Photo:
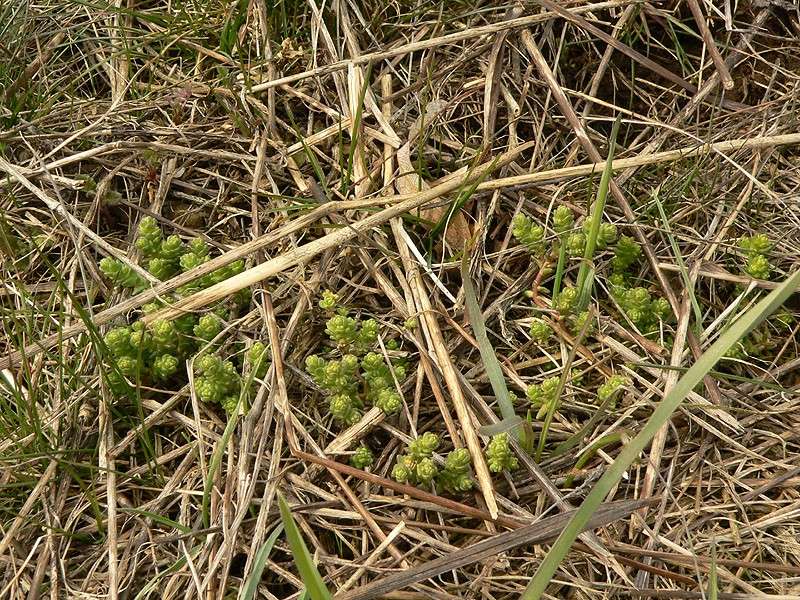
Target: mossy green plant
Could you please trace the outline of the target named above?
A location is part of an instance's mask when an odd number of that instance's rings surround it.
[[[510,443],[509,434],[504,432],[492,437],[485,451],[486,458],[488,467],[490,471],[497,473],[504,471],[512,471],[518,468],[518,460],[510,448]]]
[[[544,256],[546,249],[545,231],[543,227],[534,223],[532,219],[519,212],[512,220],[512,234],[530,253],[539,258]]]
[[[630,378],[620,374],[614,374],[605,381],[597,390],[598,402],[602,404],[608,403],[608,409],[615,409],[618,397],[625,386],[631,383]]]
[[[770,252],[772,245],[768,237],[764,234],[757,234],[752,236],[740,238],[738,245],[740,249],[744,251],[746,259],[743,269],[744,273],[750,277],[757,279],[768,280],[771,272],[771,265],[766,255]]]
[[[548,323],[540,319],[536,319],[530,324],[529,332],[531,339],[540,345],[544,345],[549,341],[553,334],[552,329]]]
[[[402,398],[396,388],[395,381],[402,381],[406,374],[404,362],[398,359],[388,364],[384,357],[376,352],[379,330],[377,322],[373,319],[361,320],[347,315],[347,310],[338,305],[338,296],[327,290],[318,304],[327,312],[336,312],[326,322],[325,331],[335,348],[328,359],[317,354],[306,357],[306,370],[315,382],[329,397],[329,410],[335,419],[345,425],[352,425],[361,418],[365,405],[376,406],[389,415],[397,413],[402,406]],[[387,342],[386,348],[398,347]]]
[[[413,485],[429,485],[435,482],[437,486],[451,493],[461,493],[470,490],[474,484],[471,474],[471,457],[467,448],[457,448],[450,452],[445,458],[441,469],[435,461],[433,455],[440,445],[439,436],[431,432],[427,432],[412,441],[408,446],[406,453],[398,456],[392,471],[392,476],[396,481]]]
[[[232,361],[223,359],[213,354],[209,343],[220,334],[229,311],[224,302],[212,307],[212,312],[199,316],[189,313],[171,320],[156,320],[147,325],[139,319],[129,325],[116,327],[106,333],[104,340],[116,369],[107,369],[111,391],[119,395],[125,393],[126,387],[119,375],[137,382],[165,384],[180,377],[180,364],[199,351],[203,351],[196,359],[196,392],[202,401],[220,404],[230,414],[238,403],[242,380],[241,372]],[[167,279],[182,271],[186,271],[211,259],[209,248],[203,240],[196,238],[185,244],[176,234],[165,237],[155,218],[145,216],[138,225],[135,245],[150,273],[159,279]],[[148,284],[130,265],[110,257],[99,262],[102,272],[117,287],[141,290]],[[223,280],[242,271],[244,267],[243,261],[235,261],[179,289],[175,297],[189,294]],[[160,299],[142,306],[142,314],[151,314],[162,308],[167,302]],[[260,361],[259,372],[263,375],[269,365],[263,344],[257,342],[252,348],[259,348],[264,359]],[[249,290],[245,289],[243,295],[249,303]],[[232,302],[237,303],[243,298],[237,296]]]
[[[526,391],[526,397],[538,411],[535,417],[540,420],[551,411],[555,411],[560,401],[556,394],[559,386],[560,376],[547,377],[541,384],[533,384],[529,386]]]
[[[351,457],[350,462],[353,467],[364,470],[371,467],[374,461],[374,457],[370,448],[362,444],[354,453]]]

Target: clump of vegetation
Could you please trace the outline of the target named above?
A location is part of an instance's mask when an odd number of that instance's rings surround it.
[[[212,354],[211,342],[223,331],[224,319],[241,301],[241,293],[238,299],[218,304],[212,312],[199,316],[189,313],[170,320],[159,319],[148,324],[138,319],[129,325],[112,328],[104,337],[111,363],[106,371],[110,389],[121,396],[128,389],[123,377],[136,382],[166,384],[171,378],[180,379],[179,365],[199,352],[194,364],[198,375],[195,379],[195,387],[199,398],[205,402],[219,404],[230,414],[238,402],[244,364],[238,370],[231,361]],[[136,245],[151,274],[160,279],[166,279],[210,260],[209,248],[201,239],[193,239],[186,245],[175,235],[164,237],[155,219],[146,216],[140,221]],[[139,290],[147,285],[145,280],[128,265],[116,259],[106,258],[100,262],[101,271],[118,287]],[[178,290],[176,298],[195,292],[241,272],[244,263],[236,261]],[[254,375],[263,376],[269,366],[265,345],[256,341],[247,353],[247,360],[255,367]],[[153,314],[165,305],[162,300],[143,305],[142,314]]]
[[[571,258],[583,258],[592,220],[591,216],[585,219],[579,231],[573,231],[575,218],[573,213],[567,206],[560,206],[553,212],[553,227],[556,234],[548,251],[544,228],[534,223],[532,219],[520,213],[512,221],[512,232],[515,238],[543,264],[551,257],[557,257],[558,265],[554,277],[552,306],[562,317],[571,321],[573,331],[579,331],[586,315],[582,313],[574,314],[579,302],[579,289],[564,282],[564,275],[567,261]],[[612,273],[609,278],[614,296],[620,307],[643,333],[651,333],[659,321],[668,318],[671,309],[665,299],[658,297],[654,298],[646,288],[630,285],[628,272],[641,256],[641,248],[636,240],[626,235],[619,235],[616,226],[611,223],[601,222],[597,233],[596,250],[613,249],[613,257],[611,261]],[[531,327],[531,337],[540,344],[547,340],[546,332],[541,322],[535,322]]]
[[[354,453],[351,457],[350,463],[354,467],[362,470],[371,467],[374,461],[374,456],[370,448],[362,444]]]
[[[545,232],[544,228],[536,224],[528,217],[519,212],[514,218],[512,222],[512,234],[532,255],[539,257],[543,257],[546,249]]]
[[[666,319],[672,313],[668,302],[663,297],[654,297],[650,291],[643,287],[627,287],[624,278],[618,275],[613,275],[609,280],[613,297],[617,302],[620,308],[636,326],[644,334],[654,332],[659,322]]]
[[[365,405],[376,406],[389,415],[397,413],[402,406],[402,398],[396,389],[395,380],[403,381],[406,371],[404,363],[400,359],[387,363],[381,355],[376,353],[378,337],[378,323],[371,319],[362,321],[347,315],[347,309],[338,305],[338,298],[332,291],[325,291],[319,305],[326,311],[335,313],[326,322],[325,331],[334,348],[327,359],[317,354],[308,356],[305,363],[307,371],[314,381],[329,396],[329,409],[332,416],[344,425],[352,425],[361,418]]]
[[[528,386],[526,393],[528,399],[534,407],[539,409],[536,415],[536,419],[541,419],[549,412],[556,410],[560,400],[557,395],[560,377],[553,376],[546,379],[541,383]]]
[[[631,381],[628,377],[618,374],[614,374],[604,383],[597,389],[598,402],[602,404],[608,403],[608,408],[611,409],[615,408],[618,397],[625,386],[630,385]]]
[[[518,468],[518,460],[511,449],[510,446],[509,434],[505,432],[492,437],[485,451],[487,463],[490,471],[498,473],[504,471],[512,471]]]
[[[408,483],[414,485],[429,485],[435,482],[437,486],[452,493],[468,491],[473,485],[471,474],[471,458],[469,452],[466,448],[458,448],[447,454],[441,470],[434,460],[433,455],[439,446],[440,440],[438,436],[431,432],[426,432],[408,445],[406,453],[398,456],[392,472],[392,478],[401,483]]]
[[[742,237],[739,241],[739,248],[745,253],[746,261],[743,267],[743,272],[750,277],[757,279],[768,280],[771,272],[771,266],[769,261],[767,255],[771,249],[771,243],[768,237],[764,234],[757,234],[749,237]]]
[[[536,319],[531,324],[529,330],[530,337],[538,344],[543,345],[553,336],[552,328],[547,323],[540,319]]]

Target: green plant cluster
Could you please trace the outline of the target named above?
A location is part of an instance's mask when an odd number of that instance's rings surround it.
[[[195,358],[194,365],[197,374],[194,381],[197,395],[203,402],[219,404],[230,415],[234,413],[240,400],[243,384],[243,379],[232,360],[225,360],[214,354],[204,353]],[[246,352],[246,362],[249,363],[250,373],[253,377],[264,377],[269,366],[268,351],[264,344],[256,341]]]
[[[365,404],[378,407],[387,414],[396,414],[402,406],[402,399],[395,386],[395,378],[399,381],[404,380],[406,373],[405,366],[401,360],[392,361],[390,366],[382,356],[374,351],[378,340],[378,323],[371,319],[362,321],[347,315],[346,310],[338,306],[338,298],[333,292],[325,291],[319,306],[329,312],[337,311],[326,322],[325,332],[335,347],[334,356],[327,358],[313,354],[306,359],[306,370],[318,386],[329,395],[329,411],[336,420],[346,425],[352,425],[361,418]]]
[[[540,319],[536,319],[531,324],[529,330],[530,337],[537,343],[540,345],[546,344],[552,336],[553,332],[549,324]]]
[[[609,278],[611,285],[611,293],[621,309],[642,333],[646,334],[655,331],[660,320],[666,320],[672,312],[667,300],[661,297],[654,297],[648,289],[643,287],[627,287],[624,277],[616,273]]]
[[[397,482],[415,485],[429,485],[435,481],[438,487],[452,493],[465,492],[472,488],[473,482],[471,475],[471,458],[469,452],[466,448],[458,448],[447,454],[441,470],[433,460],[433,455],[440,443],[439,437],[431,432],[427,432],[409,443],[406,453],[398,456],[392,471],[392,476]]]
[[[614,250],[614,257],[612,260],[612,265],[615,273],[624,273],[639,259],[642,253],[641,247],[635,239],[626,235],[621,235],[618,240]]]
[[[159,280],[165,280],[195,267],[210,260],[210,249],[202,239],[196,238],[186,244],[176,235],[171,235],[165,238],[156,220],[151,217],[143,217],[140,222],[137,231],[136,247],[140,252],[147,271]],[[117,259],[106,257],[101,260],[99,265],[102,272],[114,285],[139,291],[147,286],[147,282],[129,265]],[[237,260],[210,273],[199,278],[178,290],[178,296],[185,296],[225,280],[243,271],[244,267],[243,261]]]
[[[518,467],[518,461],[510,447],[510,443],[509,434],[504,432],[492,437],[485,451],[488,466],[491,472],[513,471]]]
[[[608,408],[613,409],[616,405],[619,394],[625,386],[631,383],[630,379],[623,375],[615,374],[610,377],[597,389],[598,402],[601,403],[609,402]]]
[[[626,272],[641,258],[642,250],[637,241],[626,235],[618,235],[616,226],[610,223],[601,223],[598,232],[596,247],[600,249],[613,249],[614,255],[611,262],[612,270],[612,290],[619,305],[640,330],[650,332],[660,320],[669,316],[669,305],[661,298],[652,298],[645,288],[628,286]],[[584,220],[580,231],[574,231],[575,216],[568,207],[561,205],[553,213],[553,228],[556,233],[550,252],[559,255],[552,307],[571,323],[571,329],[576,333],[581,330],[586,314],[573,314],[578,303],[579,290],[569,285],[559,289],[564,271],[567,257],[583,257],[592,221],[591,215]],[[540,260],[548,254],[544,229],[522,214],[517,214],[512,222],[512,232],[515,238]],[[538,344],[544,344],[549,337],[545,324],[536,320],[531,326],[531,336]]]
[[[512,220],[512,233],[519,243],[525,246],[530,253],[540,258],[544,256],[546,249],[545,231],[544,228],[536,224],[529,217],[519,212]]]
[[[771,242],[765,234],[757,234],[749,237],[742,237],[739,241],[739,248],[746,254],[746,261],[743,267],[744,273],[753,278],[757,279],[768,280],[770,276],[771,266],[766,254],[771,250]]]
[[[560,379],[559,375],[546,378],[541,384],[533,384],[527,387],[526,396],[533,406],[539,409],[535,417],[540,420],[549,412],[555,410],[560,402],[560,398],[556,397]]]
[[[370,467],[374,461],[374,457],[372,451],[366,445],[361,445],[353,454],[350,460],[351,465],[356,468],[364,470]]]
[[[112,328],[103,338],[116,368],[107,370],[110,386],[117,395],[124,393],[125,386],[121,376],[137,381],[152,382],[164,382],[177,375],[179,364],[200,351],[206,351],[194,361],[199,375],[195,379],[198,396],[205,402],[220,403],[229,413],[238,401],[242,377],[231,362],[209,353],[209,345],[223,330],[223,318],[228,315],[228,307],[223,302],[215,307],[213,312],[202,315],[186,314],[169,321],[157,320],[147,325],[139,319],[130,325]],[[149,272],[159,279],[167,279],[210,260],[210,250],[202,239],[194,239],[185,245],[178,236],[172,235],[165,238],[155,219],[147,216],[140,221],[136,245]],[[128,265],[115,259],[105,258],[100,263],[101,270],[114,285],[136,289],[145,288],[146,282]],[[241,272],[244,267],[243,261],[235,261],[179,289],[174,297],[181,297],[207,287]],[[252,366],[254,376],[263,377],[269,366],[268,355],[263,344],[256,341],[247,353],[247,359]],[[145,315],[154,313],[166,304],[160,300],[143,305],[142,311]],[[249,289],[233,301],[238,303],[246,296],[249,302]]]
[[[584,221],[581,227],[582,231],[572,233],[566,236],[565,243],[567,251],[567,255],[571,257],[583,257],[591,225],[592,217],[588,216]],[[617,238],[617,229],[615,225],[610,223],[601,223],[598,232],[596,247],[601,250],[607,248],[613,244]]]

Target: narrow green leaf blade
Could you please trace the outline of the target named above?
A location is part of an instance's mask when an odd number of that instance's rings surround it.
[[[311,555],[294,520],[289,507],[283,496],[279,492],[278,499],[282,522],[291,551],[301,579],[305,585],[306,589],[313,600],[328,600],[332,597],[314,563]]]
[[[714,366],[726,351],[781,306],[800,284],[799,270],[743,315],[717,340],[678,381],[675,386],[658,405],[640,433],[622,449],[619,455],[591,491],[575,515],[556,541],[537,570],[522,596],[522,600],[539,600],[550,582],[560,563],[569,551],[572,544],[592,515],[604,501],[611,490],[622,477],[624,472],[644,449],[664,423],[668,421],[672,414],[691,391]]]
[[[239,596],[239,600],[252,600],[255,596],[267,559],[277,539],[284,529],[283,524],[278,524],[256,554],[251,572],[242,588]]]
[[[516,415],[503,374],[502,369],[488,337],[484,321],[470,276],[469,269],[468,253],[465,249],[462,259],[461,271],[466,303],[467,315],[471,323],[488,378],[497,399],[501,414],[504,420],[513,420]]]

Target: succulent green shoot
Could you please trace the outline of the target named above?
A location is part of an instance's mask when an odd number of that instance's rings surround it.
[[[614,374],[604,383],[599,387],[597,393],[599,403],[603,404],[607,403],[612,410],[616,405],[616,401],[623,387],[630,384],[631,382],[629,378],[620,374]]]
[[[545,234],[544,228],[536,224],[528,217],[519,212],[512,220],[512,234],[530,253],[539,258],[543,257],[546,249]]]
[[[109,257],[105,257],[100,261],[99,266],[102,273],[116,286],[126,288],[141,289],[146,287],[147,283],[133,268],[119,260]]]
[[[374,459],[372,451],[366,446],[362,444],[354,453],[351,457],[350,462],[353,467],[364,470],[372,466]]]
[[[539,345],[543,345],[549,341],[553,334],[553,332],[549,324],[540,319],[535,319],[531,324],[529,330],[530,337]]]
[[[634,264],[639,258],[641,254],[641,247],[635,239],[626,235],[619,236],[614,252],[614,257],[612,262],[613,268],[615,273],[622,273],[628,270],[630,266]]]
[[[465,448],[457,448],[448,454],[445,460],[444,465],[439,475],[437,482],[438,486],[451,493],[462,493],[470,490],[473,486],[474,482],[471,476],[471,457],[469,451]]]
[[[491,471],[497,473],[501,472],[505,470],[512,471],[518,467],[518,460],[511,450],[510,446],[508,433],[501,433],[492,437],[485,451],[488,466]]]

